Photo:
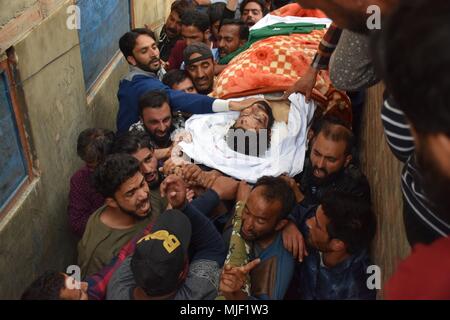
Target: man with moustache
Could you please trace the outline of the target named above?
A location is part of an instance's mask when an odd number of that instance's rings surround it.
[[[219,58],[218,49],[213,47],[214,45],[211,34],[211,27],[208,15],[202,12],[195,10],[189,10],[184,13],[181,19],[181,27],[182,25],[181,33],[183,40],[178,41],[172,51],[172,53],[169,59],[169,69],[179,69],[184,70],[185,66],[183,62],[183,53],[186,47],[192,44],[201,42],[205,44],[210,48],[215,60]]]
[[[136,158],[139,162],[140,168],[140,172],[143,174],[146,181],[149,186],[150,190],[158,190],[161,180],[159,172],[157,168],[157,160],[155,156],[155,152],[151,137],[145,132],[129,131],[117,137],[114,143],[112,153],[124,153],[129,154]]]
[[[155,147],[155,155],[158,160],[169,158],[172,144],[171,135],[175,128],[172,115],[168,97],[164,90],[155,90],[148,92],[141,97],[139,101],[139,108],[140,120],[146,133],[149,135]]]
[[[262,0],[246,0],[241,3],[240,8],[241,16],[241,20],[246,23],[249,28],[253,26],[267,14],[268,10]]]
[[[119,45],[120,49],[130,66],[130,71],[121,81],[119,85],[118,97],[119,101],[119,110],[116,121],[118,132],[128,131],[129,127],[139,120],[138,107],[138,101],[141,96],[148,91],[162,89],[168,94],[172,111],[180,111],[192,114],[199,114],[228,111],[232,110],[237,111],[244,109],[253,103],[255,99],[248,99],[241,101],[230,101],[212,98],[201,95],[189,94],[179,91],[170,89],[159,80],[162,77],[160,55],[155,36],[152,31],[144,28],[138,28],[124,34],[119,41]]]
[[[313,206],[307,209],[300,205],[296,206],[290,216],[306,240],[308,254],[303,258],[302,263],[297,265],[291,285],[289,298],[294,298],[306,300],[353,300],[358,299],[371,300],[376,298],[376,289],[370,290],[367,286],[367,280],[369,276],[367,269],[372,263],[369,256],[369,251],[376,229],[376,220],[369,202],[362,198],[345,192],[337,191],[330,191],[322,197],[320,206]]]
[[[256,299],[267,300],[282,300],[287,290],[294,271],[294,260],[292,256],[283,246],[281,231],[288,222],[287,218],[295,203],[293,192],[287,182],[282,178],[264,176],[258,180],[248,196],[246,202],[238,202],[236,210],[242,210],[242,223],[240,233],[241,237],[252,247],[249,258],[250,262],[246,267],[234,267],[226,265],[221,277],[220,290],[227,300],[241,300],[250,298],[241,290],[244,282],[239,279],[240,268],[246,268],[245,273],[250,271],[251,285],[251,296]]]
[[[249,29],[247,25],[243,22],[239,20],[235,19],[224,19],[219,29],[218,36],[218,45],[220,58],[223,58],[229,54],[237,50],[241,47],[248,41],[249,33]]]
[[[184,13],[186,11],[193,8],[193,5],[187,0],[177,0],[172,3],[170,13],[162,29],[160,34],[160,38],[158,43],[158,47],[160,51],[160,58],[164,61],[168,61],[171,51],[175,45],[177,41],[181,39],[181,17]]]
[[[148,225],[155,213],[151,201],[149,186],[144,176],[140,171],[140,163],[136,158],[128,154],[111,154],[105,160],[94,172],[94,186],[105,198],[105,204],[90,216],[85,232],[78,245],[78,265],[80,266],[83,278],[98,271],[112,260],[118,253],[123,246]]]
[[[185,68],[190,77],[191,78],[198,93],[206,95],[210,93],[213,89],[214,85],[214,59],[210,49],[206,44],[202,43],[195,43],[186,47],[183,53]]]
[[[336,118],[332,117],[324,117],[319,124],[317,132],[312,140],[309,159],[306,160],[304,170],[300,179],[300,189],[304,196],[301,202],[304,206],[316,205],[320,202],[320,198],[329,190],[335,190],[344,191],[366,199],[370,202],[370,188],[367,179],[358,167],[352,164],[352,151],[354,144],[354,137],[352,132],[347,128],[343,122]]]

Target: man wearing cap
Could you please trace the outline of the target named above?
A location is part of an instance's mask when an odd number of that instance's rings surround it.
[[[161,193],[167,196],[170,205],[173,209],[165,212],[159,217],[151,233],[138,241],[134,254],[126,259],[112,277],[108,285],[107,294],[107,300],[136,300],[169,299],[197,300],[214,299],[218,293],[218,289],[220,270],[226,255],[225,245],[221,236],[211,221],[205,216],[219,203],[219,199],[234,199],[238,186],[238,182],[226,177],[217,177],[213,187],[189,204],[186,199],[186,186],[183,180],[175,175],[170,175],[161,185]]]
[[[185,68],[191,78],[198,93],[207,95],[213,90],[214,80],[214,59],[212,53],[210,49],[206,44],[202,43],[195,43],[190,45],[185,49],[183,53]]]
[[[209,113],[233,110],[239,111],[249,106],[255,99],[249,99],[241,101],[229,101],[211,98],[200,95],[190,94],[171,89],[163,84],[159,79],[158,75],[161,70],[160,54],[156,42],[155,34],[150,30],[143,28],[131,30],[124,34],[119,41],[119,45],[120,49],[130,66],[130,71],[121,81],[119,85],[118,97],[119,101],[119,110],[116,121],[118,132],[128,131],[129,127],[134,123],[138,122],[139,118],[138,109],[138,100],[145,93],[152,90],[163,89],[168,94],[172,111],[181,111],[193,114],[198,114]]]

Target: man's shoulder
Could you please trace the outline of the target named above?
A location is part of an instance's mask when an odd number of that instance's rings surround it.
[[[86,228],[91,227],[98,225],[104,225],[101,221],[100,217],[107,207],[106,205],[103,205],[91,214],[88,220]]]
[[[360,168],[352,164],[344,170],[344,174],[336,181],[336,188],[345,192],[348,192],[356,195],[370,198],[370,186],[367,178],[364,174],[360,169]]]
[[[344,171],[347,177],[348,177],[355,180],[359,180],[364,179],[362,180],[367,180],[366,176],[363,173],[359,167],[353,164],[350,164]]]
[[[367,250],[364,249],[356,254],[355,254],[349,267],[351,275],[352,274],[359,274],[364,273],[365,276],[369,266],[373,265],[373,263]]]
[[[87,222],[85,231],[81,240],[80,239],[80,243],[85,245],[93,239],[103,238],[103,237],[107,236],[110,232],[109,228],[102,222],[100,218],[102,213],[106,210],[106,205],[103,205],[94,212],[90,216]]]
[[[189,266],[189,274],[204,278],[211,279],[215,279],[216,275],[216,272],[218,272],[220,268],[217,262],[212,260],[200,259],[191,262]]]
[[[396,271],[385,286],[385,297],[390,300],[403,299],[440,299],[438,300],[450,299],[450,277],[447,272],[450,268],[450,256],[446,253],[450,251],[450,236],[440,238],[429,245],[421,244],[417,244],[413,247],[412,252],[408,257],[399,264]]]
[[[134,71],[131,71],[126,75],[122,78],[119,84],[119,88],[123,88],[126,86],[146,85],[163,86],[163,85],[159,79],[155,76],[150,76],[142,73],[138,73]]]
[[[271,245],[266,248],[260,252],[259,257],[261,260],[261,262],[272,259],[274,257],[276,257],[278,263],[287,264],[294,264],[294,259],[292,255],[285,247],[283,243],[282,236],[282,232],[278,231],[274,240]]]
[[[113,274],[108,284],[107,289],[107,293],[106,300],[131,300],[130,292],[136,285],[130,264],[131,262],[132,256],[130,256],[125,259],[117,270]]]
[[[174,50],[179,51],[183,51],[187,46],[187,45],[186,41],[182,39],[178,39],[175,44],[174,49]]]
[[[87,167],[88,166],[84,166],[79,169],[72,175],[71,180],[85,179],[86,178],[90,177],[92,174]]]
[[[175,297],[175,300],[204,300],[213,299],[218,295],[218,291],[220,278],[220,269],[217,262],[211,260],[199,259],[192,262],[189,267],[188,277],[178,291]]]

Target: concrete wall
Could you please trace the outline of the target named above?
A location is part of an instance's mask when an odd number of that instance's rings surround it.
[[[14,46],[18,60],[17,68],[19,100],[26,126],[26,132],[31,148],[34,169],[37,176],[21,195],[12,209],[0,216],[0,299],[18,299],[26,286],[42,272],[49,269],[64,271],[66,267],[76,261],[76,239],[69,233],[67,215],[67,197],[70,177],[82,163],[76,155],[76,140],[79,133],[87,127],[102,127],[114,129],[118,104],[116,96],[119,80],[127,71],[127,65],[123,59],[117,59],[110,69],[97,86],[95,94],[87,99],[83,76],[78,34],[76,30],[66,29],[67,7],[73,1],[50,0],[34,1],[28,0],[12,1],[0,0],[0,25],[10,26],[19,22],[22,14],[31,8],[40,7],[40,19],[33,26],[12,38],[0,30],[0,56],[9,45]],[[153,13],[152,19],[158,18],[162,22],[164,11],[155,11],[156,2],[152,0],[138,0],[134,5],[134,13],[142,13],[144,9]],[[42,4],[48,9],[43,15]],[[165,1],[157,1],[159,7]]]
[[[143,27],[146,23],[153,31],[157,31],[158,35],[162,27],[165,22],[166,17],[170,14],[170,9],[171,3],[175,0],[155,0],[151,1],[143,0],[135,0],[134,2],[135,8],[142,8],[139,10],[135,10],[135,27]]]
[[[0,12],[0,25],[4,25],[10,21],[13,18],[19,15],[25,10],[37,4],[39,2],[36,0],[26,0],[16,1],[0,0],[0,8],[3,8]]]
[[[373,249],[375,262],[381,268],[383,285],[395,270],[400,259],[408,255],[410,249],[408,245],[404,228],[402,212],[402,199],[400,185],[400,177],[402,165],[392,154],[386,142],[381,121],[380,113],[382,100],[383,86],[380,84],[369,89],[363,112],[363,120],[361,134],[361,158],[362,170],[367,176],[371,186],[371,194],[374,205],[374,209],[377,216],[378,230]],[[383,294],[381,290],[378,297],[382,298]]]

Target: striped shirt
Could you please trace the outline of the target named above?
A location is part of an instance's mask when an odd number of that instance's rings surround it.
[[[316,54],[315,55],[311,65],[314,69],[319,70],[324,70],[328,69],[330,58],[336,47],[339,41],[343,29],[338,28],[334,23],[331,24],[320,43]]]
[[[401,176],[401,184],[403,196],[405,214],[412,214],[416,220],[421,222],[428,232],[431,237],[440,238],[438,237],[450,235],[450,224],[436,215],[425,195],[421,185],[422,177],[415,160],[414,146],[414,142],[409,125],[404,114],[399,108],[395,106],[392,99],[385,94],[384,101],[381,113],[381,116],[387,142],[394,155],[405,164]],[[422,242],[419,235],[418,242]],[[431,238],[424,242],[431,242]],[[408,236],[408,240],[411,241]]]

